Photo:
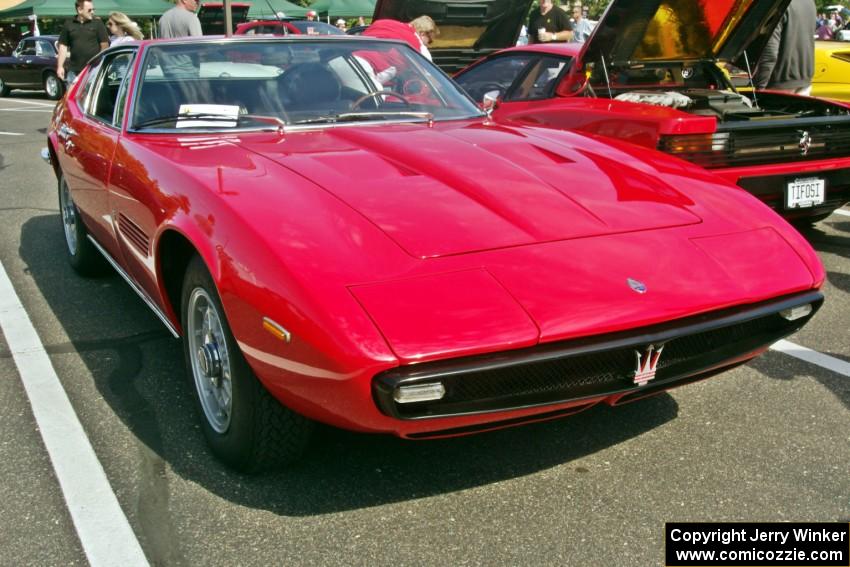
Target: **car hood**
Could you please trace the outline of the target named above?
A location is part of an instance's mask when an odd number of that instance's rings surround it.
[[[499,49],[515,45],[533,0],[477,0],[473,2],[466,0],[378,0],[372,19],[392,19],[402,21],[410,21],[422,15],[430,16],[434,20],[440,31],[430,49]]]
[[[612,0],[584,48],[582,60],[586,62],[598,62],[604,58],[609,66],[627,66],[658,61],[683,61],[706,60],[737,61],[746,50],[750,63],[754,65],[790,0]]]
[[[379,126],[367,128],[333,128],[315,132],[289,133],[284,143],[240,142],[246,149],[260,153],[325,189],[360,213],[413,257],[427,258],[609,234],[701,223],[691,199],[661,179],[647,163],[582,135],[535,128],[511,128],[478,122],[458,124]]]
[[[224,26],[225,19],[224,4],[221,2],[209,2],[201,4],[197,13],[204,35],[224,35],[225,31]],[[230,5],[233,27],[248,21],[248,12],[252,4],[237,2]]]

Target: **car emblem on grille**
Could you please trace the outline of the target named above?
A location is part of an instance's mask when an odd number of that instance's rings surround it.
[[[634,383],[640,386],[644,385],[655,377],[657,367],[664,345],[660,346],[656,351],[655,345],[650,344],[643,353],[635,349],[636,358],[637,362],[634,377]]]
[[[640,294],[646,293],[647,289],[646,285],[642,282],[628,277],[627,282],[631,289]]]
[[[806,156],[811,146],[812,141],[810,135],[808,131],[802,131],[798,146],[803,156]]]

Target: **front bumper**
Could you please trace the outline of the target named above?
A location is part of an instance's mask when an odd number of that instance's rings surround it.
[[[823,302],[823,294],[813,291],[749,306],[711,313],[637,330],[480,356],[404,366],[380,373],[372,381],[373,397],[381,412],[390,417],[402,420],[423,420],[529,409],[560,406],[559,412],[571,413],[581,407],[562,409],[565,404],[580,406],[583,400],[589,403],[612,397],[625,401],[703,378],[754,356],[776,341],[800,329],[814,314]],[[446,392],[440,399],[407,403],[397,401],[399,389],[406,386],[434,384],[440,382]],[[649,345],[665,348],[657,363],[655,378],[642,385],[636,385],[637,353],[645,353]],[[779,313],[804,305],[812,305],[811,313],[789,321]],[[483,416],[481,422],[493,421]],[[437,430],[428,435],[440,435]]]

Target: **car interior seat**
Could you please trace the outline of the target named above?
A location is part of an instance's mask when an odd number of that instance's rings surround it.
[[[329,110],[335,108],[340,99],[341,91],[341,85],[336,75],[323,63],[308,62],[295,65],[286,71],[281,77],[282,95],[292,110],[304,110],[328,108]]]

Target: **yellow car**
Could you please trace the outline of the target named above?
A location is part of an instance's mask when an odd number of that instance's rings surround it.
[[[812,87],[812,96],[845,101],[850,101],[850,42],[830,41],[816,41],[815,58],[815,70]]]

